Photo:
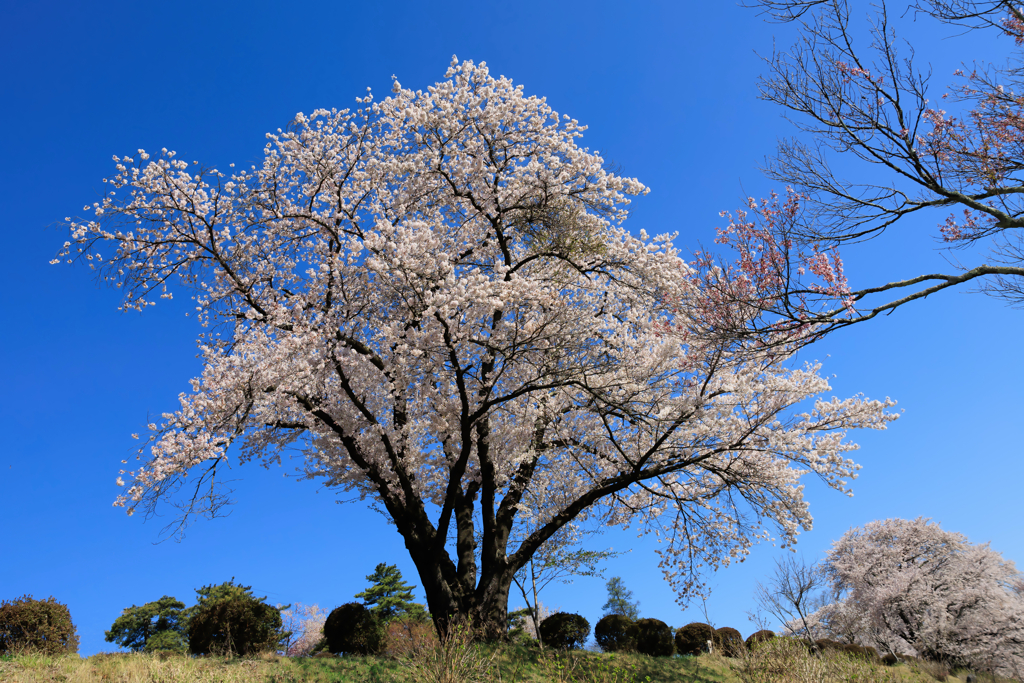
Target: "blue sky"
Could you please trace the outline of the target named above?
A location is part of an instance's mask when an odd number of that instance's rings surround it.
[[[773,189],[756,167],[792,129],[773,105],[757,100],[758,53],[789,42],[789,28],[764,23],[753,11],[729,3],[493,2],[273,2],[77,3],[5,3],[1,38],[4,147],[0,183],[0,218],[7,250],[0,288],[5,319],[0,336],[7,369],[1,401],[0,511],[3,521],[0,599],[53,596],[70,607],[84,656],[116,649],[102,637],[123,608],[172,595],[192,605],[195,587],[236,578],[272,603],[315,603],[328,609],[351,600],[378,562],[396,563],[410,583],[420,583],[396,531],[359,502],[337,506],[335,494],[294,478],[294,462],[277,469],[234,465],[236,504],[227,518],[195,522],[182,542],[155,544],[175,510],[146,523],[112,506],[120,460],[128,458],[148,417],[170,409],[200,369],[194,342],[198,330],[178,301],[138,313],[119,314],[117,293],[94,282],[86,268],[48,265],[66,236],[55,224],[98,198],[113,156],[166,147],[213,166],[259,161],[267,132],[284,126],[298,111],[348,106],[370,86],[382,98],[395,74],[405,87],[424,88],[441,78],[452,56],[484,62],[590,127],[583,141],[653,189],[636,203],[631,230],[678,231],[677,247],[711,245],[720,212]],[[864,469],[850,499],[807,481],[815,528],[800,539],[799,552],[813,560],[848,528],[886,517],[928,516],[1024,565],[1022,514],[1024,367],[1020,359],[1023,315],[981,295],[951,291],[805,349],[800,359],[823,359],[836,395],[892,396],[906,413],[887,432],[854,435]],[[613,529],[591,545],[633,551],[606,564],[606,576],[620,575],[639,600],[642,614],[679,626],[704,618],[700,602],[683,611],[657,569],[656,543]],[[847,256],[852,285],[949,269],[929,238],[940,218],[932,215]],[[779,549],[756,547],[749,560],[710,577],[715,590],[705,606],[712,622],[748,633],[754,583],[765,578]],[[911,27],[922,58],[934,60],[937,87],[958,64],[996,48],[979,36],[946,40],[922,21]],[[606,595],[601,578],[550,587],[541,601],[597,622]]]

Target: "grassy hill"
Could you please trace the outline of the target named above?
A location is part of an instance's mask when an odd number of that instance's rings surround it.
[[[777,648],[775,652],[762,650],[739,660],[715,655],[654,658],[641,655],[588,652],[546,652],[520,645],[487,646],[462,643],[452,647],[427,650],[403,658],[370,657],[290,658],[267,654],[254,658],[195,658],[141,654],[99,654],[88,658],[27,655],[0,660],[0,681],[7,683],[404,683],[470,683],[475,680],[502,683],[820,683],[855,681],[861,683],[931,683],[937,680],[966,681],[966,671],[947,675],[937,666],[913,662],[887,667],[838,653],[814,658],[798,648]]]

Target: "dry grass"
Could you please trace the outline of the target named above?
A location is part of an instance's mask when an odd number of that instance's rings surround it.
[[[22,655],[0,663],[0,682],[9,683],[311,683],[468,683],[475,680],[502,683],[737,683],[932,683],[939,673],[917,663],[887,667],[841,653],[810,656],[799,642],[795,648],[783,640],[756,648],[753,653],[739,660],[717,656],[651,658],[640,655],[541,651],[525,645],[477,645],[470,643],[466,634],[458,633],[443,642],[425,638],[403,654],[387,657],[291,658],[270,654],[252,658],[190,658],[178,655],[102,654],[87,658]],[[963,672],[960,677],[949,674],[947,682],[964,681]]]
[[[918,674],[904,667],[886,667],[874,662],[842,652],[826,651],[818,655],[810,655],[806,645],[798,640],[790,638],[774,638],[755,646],[738,664],[738,670],[744,683],[843,683],[848,682],[869,683],[900,683],[920,680]]]

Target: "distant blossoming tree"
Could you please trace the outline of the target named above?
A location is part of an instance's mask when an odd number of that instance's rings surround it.
[[[262,167],[226,173],[181,160],[173,151],[117,157],[109,191],[89,219],[73,220],[61,259],[85,259],[124,293],[124,308],[141,309],[182,290],[192,294],[201,325],[204,370],[139,452],[149,456],[115,504],[151,512],[196,474],[178,529],[195,513],[213,515],[227,500],[217,480],[236,441],[240,461],[278,462],[286,449],[301,449],[306,476],[323,478],[327,486],[369,497],[404,538],[438,629],[467,616],[488,638],[504,637],[511,580],[547,540],[573,523],[635,524],[666,539],[662,568],[682,597],[702,590],[701,567],[726,564],[776,532],[788,546],[811,521],[799,477],[810,471],[841,492],[856,473],[845,429],[886,427],[892,401],[814,398],[830,389],[815,365],[793,366],[786,345],[720,339],[702,332],[734,311],[709,300],[698,277],[671,247],[671,237],[632,236],[622,225],[629,196],[647,192],[641,182],[605,171],[601,157],[575,144],[585,128],[480,64],[453,62],[443,81],[421,92],[399,86],[382,102],[360,97],[358,109],[298,114],[288,130],[269,135]],[[515,524],[531,532],[510,543]]]
[[[964,535],[942,530],[938,524],[920,517],[914,520],[892,519],[877,521],[849,531],[831,548],[824,564],[840,599],[812,616],[830,634],[847,640],[851,634],[888,652],[915,654],[957,666],[967,666],[1017,678],[1024,670],[1024,598],[1014,589],[1022,577],[1013,564],[985,544],[972,545]]]
[[[742,211],[722,214],[730,221],[719,233],[718,242],[735,250],[739,260],[722,259],[710,252],[699,255],[704,278],[722,300],[743,305],[746,314],[733,317],[730,334],[755,337],[765,330],[799,332],[803,342],[811,342],[832,330],[857,324],[949,288],[971,286],[1001,298],[1017,307],[1024,305],[1024,145],[1024,72],[1017,63],[1024,40],[1024,9],[1009,0],[920,0],[889,14],[893,1],[860,5],[871,17],[862,32],[854,20],[862,14],[849,0],[753,0],[769,17],[798,26],[799,39],[790,49],[777,51],[765,60],[769,71],[761,80],[761,97],[784,108],[801,135],[784,141],[764,169],[768,177],[788,186],[785,196],[749,201]],[[950,26],[951,34],[973,29],[987,31],[1008,54],[1007,67],[966,58],[973,68],[955,73],[952,88],[929,96],[929,70],[920,68],[914,48],[896,38],[897,15],[912,21],[923,15]],[[882,238],[884,233],[911,230],[932,215],[933,237],[949,250],[949,270],[851,285],[840,251],[844,245]]]
[[[323,637],[323,627],[329,612],[315,605],[307,606],[297,602],[292,606],[276,605],[281,610],[282,624],[282,630],[289,633],[287,641],[283,643],[284,655],[292,657],[308,656],[320,642]]]

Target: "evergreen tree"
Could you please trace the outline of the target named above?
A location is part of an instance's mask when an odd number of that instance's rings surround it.
[[[372,583],[370,587],[354,596],[363,600],[375,617],[383,622],[403,614],[418,618],[425,616],[425,609],[420,605],[412,602],[415,587],[405,583],[397,566],[381,563],[376,566],[374,573],[365,578]]]
[[[105,642],[112,642],[136,652],[140,651],[167,650],[184,651],[186,647],[185,634],[188,614],[184,604],[172,596],[163,596],[157,601],[124,609],[121,616],[116,619],[110,630],[105,632]]]
[[[265,604],[265,598],[256,598],[251,591],[251,586],[235,584],[233,576],[231,580],[219,585],[208,585],[196,590],[198,603],[187,611],[187,633],[190,651],[195,654],[220,653],[246,655],[264,651],[277,651],[292,635],[284,629],[279,608]]]
[[[608,580],[606,587],[608,594],[608,599],[602,608],[605,615],[612,614],[617,614],[625,616],[635,621],[639,616],[639,601],[632,601],[633,592],[626,588],[621,577],[616,576]]]

